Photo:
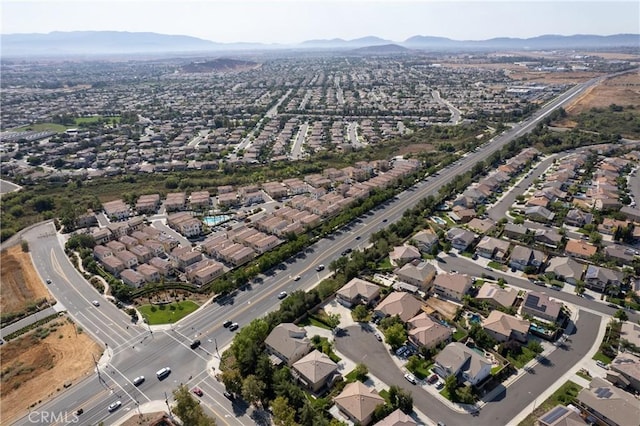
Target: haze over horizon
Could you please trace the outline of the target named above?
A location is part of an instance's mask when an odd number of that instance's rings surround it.
[[[19,1],[2,1],[2,34],[31,33],[47,33],[55,31],[111,31],[152,32],[164,34],[187,35],[222,43],[245,42],[292,44],[315,39],[351,39],[372,36],[399,42],[416,35],[445,37],[457,40],[483,40],[499,37],[528,38],[546,34],[570,35],[581,34],[605,35],[640,32],[640,1],[592,1],[582,0],[551,2],[547,1],[429,1],[425,0],[403,1],[382,0],[366,2],[362,0],[301,0],[205,1],[201,0],[167,1],[145,0],[95,0],[39,1],[23,0]]]

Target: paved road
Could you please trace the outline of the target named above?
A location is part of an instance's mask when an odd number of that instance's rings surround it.
[[[0,179],[0,194],[4,194],[10,192],[16,191],[22,188],[18,185],[8,181]]]
[[[396,367],[387,348],[375,339],[373,333],[368,324],[347,327],[345,335],[336,338],[336,348],[343,354],[354,361],[364,363],[372,374],[388,385],[397,385],[411,392],[415,407],[423,412],[434,421],[441,421],[450,425],[463,425],[486,426],[506,425],[517,415],[535,398],[555,382],[560,375],[575,365],[576,361],[585,356],[595,341],[593,330],[597,330],[601,320],[599,316],[581,311],[576,326],[575,333],[570,336],[571,340],[564,349],[557,349],[548,356],[545,365],[538,365],[508,387],[493,401],[486,404],[477,416],[473,416],[455,411],[440,402],[438,398],[417,386],[409,384],[403,377],[404,372]]]
[[[54,307],[49,307],[13,323],[4,327],[0,331],[0,340],[3,340],[6,336],[11,334],[26,327],[59,311]]]
[[[291,159],[300,159],[302,155],[302,149],[307,132],[309,127],[308,122],[304,122],[301,126],[296,137],[293,145],[291,151]]]
[[[51,224],[35,228],[25,234],[31,246],[35,265],[41,275],[50,277],[54,282],[50,287],[55,297],[65,306],[76,321],[113,353],[103,376],[115,369],[107,383],[122,398],[123,406],[118,412],[135,409],[135,401],[144,402],[144,398],[160,399],[179,382],[186,383],[190,374],[207,393],[203,403],[223,424],[254,424],[248,417],[233,417],[245,413],[220,396],[221,386],[206,374],[206,358],[216,350],[231,342],[233,334],[222,328],[221,323],[226,318],[238,321],[241,326],[278,307],[277,293],[283,290],[308,289],[324,277],[315,272],[315,266],[320,263],[327,265],[346,248],[363,247],[371,234],[400,219],[404,212],[425,196],[436,194],[441,186],[500,148],[514,138],[532,130],[542,118],[595,83],[595,79],[570,90],[545,106],[524,123],[517,124],[512,130],[495,137],[480,150],[465,157],[436,176],[430,177],[335,235],[314,244],[304,256],[262,278],[261,284],[254,284],[251,291],[241,292],[225,301],[208,306],[183,320],[175,329],[151,334],[143,327],[131,325],[130,318],[104,299],[100,307],[92,306],[91,300],[101,298],[96,290],[88,285],[67,259]],[[80,424],[93,424],[96,419],[106,415],[105,408],[111,401],[111,396],[106,398],[96,377],[83,382],[45,405],[50,411],[65,412],[71,406],[81,406],[90,416]],[[161,383],[153,377],[153,371],[168,364],[175,372]],[[139,373],[148,376],[146,384],[137,389],[131,389],[129,380]],[[198,338],[203,342],[202,355],[189,349],[188,344],[197,334]],[[295,282],[291,277],[301,274],[302,280]],[[20,424],[28,424],[26,417]]]
[[[460,110],[455,107],[452,103],[442,98],[441,97],[439,91],[432,91],[432,96],[437,103],[444,105],[448,108],[451,114],[451,119],[450,117],[449,123],[456,125],[460,123],[461,119],[461,114]]]

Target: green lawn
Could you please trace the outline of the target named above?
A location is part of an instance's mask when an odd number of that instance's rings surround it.
[[[388,256],[378,263],[378,269],[383,270],[389,270],[393,269],[393,266],[391,264],[390,258]]]
[[[536,357],[536,353],[532,351],[526,347],[522,347],[522,352],[515,358],[510,355],[507,356],[507,358],[511,363],[513,365],[517,368],[521,368],[525,365],[530,361]]]
[[[467,332],[464,330],[458,329],[457,328],[455,332],[454,332],[452,337],[454,341],[459,341],[467,335]]]
[[[498,262],[494,261],[490,261],[489,263],[488,261],[488,266],[492,268],[500,271],[504,271],[506,269],[504,265]]]
[[[165,305],[144,305],[138,308],[144,318],[146,318],[150,325],[154,325],[174,323],[198,309],[199,305],[194,302],[189,300]]]
[[[113,118],[117,122],[121,121],[119,116],[110,117],[98,116],[92,116],[90,117],[80,117],[75,119],[75,123],[78,127],[83,125],[96,123],[100,121],[104,121],[108,123],[112,122]]]
[[[598,351],[593,357],[592,359],[597,360],[599,360],[605,363],[606,364],[610,364],[612,361],[612,359],[607,356],[600,351]]]
[[[565,383],[559,389],[546,400],[536,407],[533,413],[532,413],[517,426],[533,426],[537,424],[537,418],[557,405],[560,404],[565,406],[573,401],[580,391],[583,388],[570,380]]]

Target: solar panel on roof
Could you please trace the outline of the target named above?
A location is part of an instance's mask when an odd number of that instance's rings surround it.
[[[529,308],[538,309],[539,297],[540,296],[529,294],[526,300],[525,305],[525,306]]]
[[[565,414],[568,410],[566,407],[562,406],[558,406],[553,409],[541,418],[541,422],[542,421],[548,424],[552,424]]]
[[[610,398],[613,394],[609,388],[603,387],[598,387],[594,392],[598,397],[602,399],[606,399]]]

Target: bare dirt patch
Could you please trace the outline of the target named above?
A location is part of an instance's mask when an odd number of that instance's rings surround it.
[[[430,152],[435,150],[434,146],[430,144],[427,143],[423,144],[411,144],[406,146],[402,146],[397,149],[397,155],[403,155],[413,153]]]
[[[565,109],[571,115],[576,115],[594,108],[605,108],[613,104],[624,106],[632,105],[638,109],[640,106],[640,79],[636,73],[631,73],[608,79],[591,89]]]
[[[38,337],[43,335],[42,331],[35,331],[0,346],[0,366],[2,373],[0,381],[1,386],[0,395],[2,401],[0,417],[5,425],[25,414],[30,407],[53,396],[58,392],[64,390],[63,383],[75,383],[86,376],[93,373],[94,367],[93,357],[98,360],[103,350],[89,336],[83,333],[76,334],[73,325],[64,316],[45,325],[42,329],[49,328],[49,334],[42,339]]]
[[[3,313],[16,312],[20,312],[24,310],[31,304],[43,299],[50,299],[51,296],[48,290],[33,267],[29,253],[22,252],[21,246],[17,245],[4,250],[0,254],[0,309]]]

